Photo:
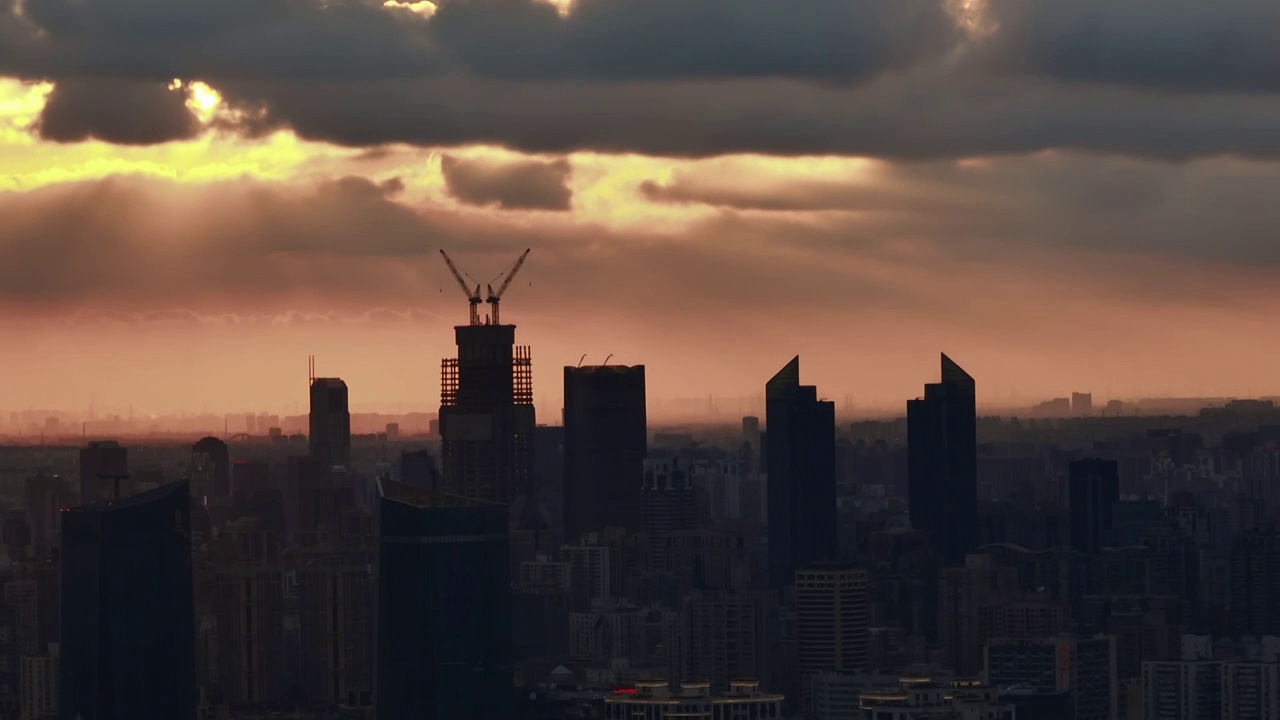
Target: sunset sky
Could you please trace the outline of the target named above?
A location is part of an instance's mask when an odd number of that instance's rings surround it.
[[[178,411],[290,410],[304,401],[306,357],[350,384],[354,410],[437,407],[439,365],[468,309],[437,250],[484,283],[531,247],[531,255],[503,302],[503,317],[532,348],[541,419],[558,415],[562,365],[601,362],[647,365],[650,398],[759,395],[767,378],[798,352],[804,380],[861,408],[898,407],[936,377],[939,351],[945,351],[977,378],[980,403],[992,405],[1092,390],[1096,397],[1280,394],[1280,4],[1272,0],[734,0],[447,0],[411,3],[356,0],[0,0],[0,233],[1,411],[36,408]]]

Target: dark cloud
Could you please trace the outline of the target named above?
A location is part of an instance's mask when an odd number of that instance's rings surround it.
[[[1220,96],[1209,102],[1196,95],[1155,94],[1121,87],[1096,87],[1019,78],[985,79],[931,68],[882,77],[856,90],[784,79],[614,84],[602,82],[557,83],[485,81],[473,78],[441,77],[427,80],[341,85],[317,85],[253,82],[222,86],[233,102],[259,103],[270,116],[296,129],[303,137],[357,147],[395,142],[419,145],[496,144],[531,153],[561,154],[577,150],[696,157],[745,152],[781,155],[837,154],[906,159],[927,159],[1028,153],[1048,149],[1082,150],[1176,160],[1222,154],[1280,157],[1280,96]]]
[[[565,211],[571,208],[572,192],[568,184],[571,174],[571,164],[565,159],[550,161],[527,160],[508,162],[461,159],[445,154],[441,159],[441,169],[449,193],[462,202],[479,206],[494,205],[507,210],[542,210]]]
[[[969,162],[930,162],[881,165],[851,178],[789,182],[764,176],[743,179],[695,169],[676,174],[668,183],[643,182],[638,191],[652,201],[766,212],[839,211],[849,212],[847,227],[860,228],[864,237],[885,239],[926,238],[953,258],[967,257],[996,264],[1050,251],[1096,259],[1099,253],[1280,269],[1280,246],[1273,241],[1280,229],[1280,207],[1270,200],[1280,193],[1280,167],[1273,163],[1225,159],[1199,161],[1173,166],[1160,162],[1053,153],[1034,156]],[[1128,281],[1140,286],[1141,277]]]
[[[727,78],[782,76],[848,82],[945,53],[959,38],[956,26],[937,0],[897,0],[893,2],[834,0],[810,0],[802,10],[771,0],[577,0],[569,16],[561,18],[549,3],[532,0],[445,0],[429,26],[440,47],[475,73],[498,79],[586,79],[639,80]]]
[[[1280,45],[1274,40],[1280,33],[1280,4],[1266,0],[1217,0],[1208,3],[1191,0],[1071,0],[986,0],[987,21],[995,31],[979,52],[987,62],[1007,68],[1062,79],[1213,92],[1280,92]]]
[[[916,160],[1070,149],[1172,159],[1228,154],[1280,156],[1280,75],[1273,71],[1280,52],[1270,39],[1280,27],[1280,9],[1260,0],[1225,0],[1221,2],[990,0],[983,5],[991,34],[965,39],[947,13],[950,0],[813,0],[802,13],[777,0],[583,0],[564,18],[542,0],[446,0],[432,20],[373,0],[236,0],[218,3],[159,0],[0,0],[0,75],[96,84],[123,77],[156,88],[173,78],[207,81],[225,95],[232,110],[213,121],[217,129],[254,137],[289,126],[308,138],[353,146],[495,144],[529,152],[555,154],[578,150],[696,157],[737,152],[865,155]],[[125,135],[110,123],[136,102],[76,103],[62,113],[70,137]],[[133,130],[137,143],[176,134]],[[1196,91],[1153,94],[1151,87]],[[73,87],[63,98],[86,93]]]
[[[201,132],[201,124],[187,106],[188,92],[184,89],[172,89],[165,83],[110,79],[81,80],[60,81],[50,94],[36,124],[37,131],[43,139],[59,142],[78,142],[93,139],[120,145],[148,145],[193,138]]]

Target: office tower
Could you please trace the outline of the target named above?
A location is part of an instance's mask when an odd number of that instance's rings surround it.
[[[1011,597],[1019,590],[1017,568],[995,566],[988,555],[972,554],[967,557],[965,567],[941,570],[938,582],[938,619],[939,643],[944,654],[944,666],[962,676],[972,676],[980,672],[983,660],[982,651],[990,632],[985,632],[980,621],[983,609]]]
[[[978,542],[976,408],[974,379],[943,353],[941,357],[941,383],[926,384],[924,398],[908,400],[908,498],[910,518],[913,528],[927,532],[934,549],[941,557],[945,567],[963,566],[965,554],[975,548]]]
[[[847,564],[830,562],[810,564],[797,571],[795,582],[797,669],[801,686],[801,699],[806,708],[811,694],[811,679],[820,672],[845,672],[865,671],[868,665],[869,649],[869,605],[867,572]]]
[[[583,533],[616,526],[636,530],[640,525],[640,507],[645,458],[648,452],[644,366],[594,366],[590,367],[565,367],[564,372],[564,525],[566,542],[576,542]]]
[[[310,385],[309,440],[310,455],[325,467],[346,467],[350,465],[351,453],[351,438],[348,388],[343,380],[336,378],[318,378],[312,377]]]
[[[441,403],[439,414],[443,491],[462,496],[509,504],[517,497],[532,492],[534,413],[532,398],[531,355],[528,346],[514,346],[516,325],[472,325],[455,327],[458,356],[442,360]]]
[[[231,497],[231,473],[229,449],[225,442],[215,437],[206,437],[193,444],[192,454],[203,453],[213,465],[213,473],[211,486],[205,493],[220,498]],[[192,493],[198,497],[198,493]]]
[[[1115,720],[1117,716],[1117,682],[1115,637],[1100,635],[1089,638],[1062,636],[1031,639],[1013,639],[991,638],[985,651],[985,680],[991,687],[1017,687],[1050,693],[1071,692],[1075,711],[1067,720]]]
[[[257,518],[242,518],[220,532],[218,546],[214,551],[221,561],[214,575],[213,602],[217,625],[218,688],[227,702],[235,704],[257,704],[277,702],[284,698],[284,676],[285,654],[283,626],[285,614],[284,582],[285,578],[279,535]]]
[[[797,355],[766,384],[766,413],[768,560],[770,587],[777,589],[792,585],[797,570],[807,564],[835,559],[838,552],[836,525],[835,438],[834,403],[818,399],[816,387],[800,385],[799,357]]]
[[[1117,461],[1096,458],[1070,461],[1068,495],[1072,546],[1076,551],[1088,554],[1096,554],[1106,544],[1113,529],[1113,510],[1119,499],[1119,474]]]
[[[508,508],[500,503],[425,492],[404,484],[380,483],[379,494],[378,606],[375,692],[376,720],[489,720],[512,717],[513,691],[511,608],[508,538]]]
[[[116,441],[91,441],[87,447],[81,449],[79,455],[79,489],[81,506],[115,498],[115,485],[128,475],[128,462],[127,449],[120,446]]]
[[[372,704],[373,678],[373,558],[369,552],[305,552],[300,554],[297,570],[300,655],[304,698],[310,702],[330,706],[367,707]]]
[[[684,463],[678,458],[644,459],[644,474],[641,504],[642,527],[649,541],[651,567],[660,570],[676,570],[669,561],[668,542],[672,534],[697,529],[697,496]]]
[[[196,705],[193,586],[188,484],[184,481],[121,500],[65,510],[62,514],[61,584],[62,588],[59,696],[60,720],[192,720]]]

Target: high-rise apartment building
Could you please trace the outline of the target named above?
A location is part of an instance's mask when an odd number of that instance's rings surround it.
[[[351,457],[351,428],[348,387],[344,381],[338,378],[312,378],[310,383],[309,442],[310,456],[326,468],[350,466]]]
[[[584,533],[616,526],[638,531],[641,524],[641,500],[645,461],[648,449],[644,366],[564,367],[564,503],[563,522],[566,542],[577,542]]]
[[[1113,528],[1113,510],[1119,499],[1119,474],[1118,463],[1113,460],[1092,458],[1071,461],[1069,465],[1068,494],[1072,546],[1076,551],[1088,554],[1097,554],[1110,539]]]
[[[69,720],[192,720],[196,702],[195,679],[194,610],[188,486],[185,480],[121,500],[64,510],[62,514],[61,584],[62,588],[59,693],[59,719]]]
[[[795,581],[796,642],[797,666],[801,690],[801,699],[807,709],[812,692],[810,683],[813,677],[822,672],[851,672],[867,670],[869,654],[869,612],[868,579],[866,571],[847,564],[830,562],[810,564],[797,571]]]
[[[509,504],[517,497],[532,492],[534,413],[532,383],[531,355],[528,346],[515,346],[515,325],[473,325],[455,327],[457,357],[442,360],[441,401],[439,419],[442,448],[441,491],[461,496]]]
[[[1213,642],[1211,637],[1184,635],[1182,639],[1182,652],[1179,660],[1143,662],[1141,678],[1144,720],[1197,720],[1219,716],[1222,704],[1222,663],[1213,659]]]
[[[724,692],[734,680],[763,678],[765,674],[766,597],[761,593],[746,591],[696,591],[685,598],[680,613],[679,678],[685,681],[708,681],[714,690]]]
[[[285,613],[285,573],[278,534],[256,518],[243,518],[221,531],[217,551],[222,559],[214,574],[212,592],[216,627],[217,687],[228,703],[251,705],[278,702],[285,697],[285,650],[283,629]]]
[[[426,492],[402,483],[379,483],[377,636],[375,691],[376,720],[490,720],[512,716],[513,692],[511,596],[507,507],[499,503]]]
[[[362,552],[307,552],[299,555],[296,572],[303,695],[310,702],[328,706],[367,707],[372,705],[374,617],[373,556]]]
[[[909,514],[913,528],[927,532],[933,546],[946,567],[960,567],[966,555],[978,544],[976,398],[974,379],[944,353],[941,357],[941,382],[926,384],[924,398],[908,400],[908,492]]]
[[[801,386],[799,360],[797,355],[766,384],[766,445],[769,584],[775,590],[789,586],[796,580],[796,571],[805,565],[834,559],[838,551],[836,524],[835,440],[834,403],[818,399],[816,386]]]

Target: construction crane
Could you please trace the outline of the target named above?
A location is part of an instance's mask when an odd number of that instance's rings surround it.
[[[469,325],[481,325],[479,316],[480,290],[480,285],[477,281],[474,291],[470,290],[468,283],[464,280],[463,276],[444,249],[439,250],[458,284],[468,298],[469,306]]]
[[[492,324],[496,325],[500,324],[499,313],[499,303],[501,298],[522,266],[531,249],[526,249],[513,264],[497,292],[493,290],[492,284],[487,285],[487,303],[491,304],[490,320]]]

